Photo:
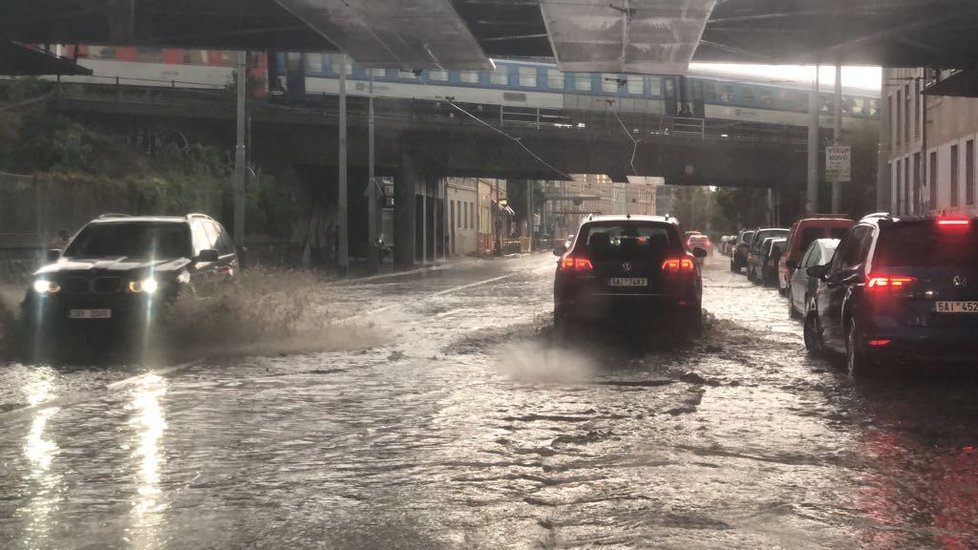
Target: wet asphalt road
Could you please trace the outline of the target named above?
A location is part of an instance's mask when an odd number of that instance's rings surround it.
[[[978,384],[968,377],[916,378],[874,384],[854,383],[829,362],[805,358],[799,325],[788,319],[784,300],[728,271],[721,257],[706,269],[704,306],[711,316],[704,339],[690,348],[628,349],[607,335],[591,334],[575,348],[553,349],[549,343],[553,256],[479,262],[424,275],[370,281],[332,289],[333,314],[359,321],[370,337],[349,333],[347,351],[208,359],[173,366],[0,366],[0,548],[556,548],[571,547],[700,548],[978,548]]]

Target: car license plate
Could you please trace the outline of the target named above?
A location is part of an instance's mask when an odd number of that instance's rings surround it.
[[[648,281],[647,278],[611,278],[608,282],[609,286],[616,287],[644,287],[648,285]]]
[[[108,319],[112,317],[111,313],[111,309],[70,309],[68,315],[68,317],[72,319]]]
[[[978,313],[978,301],[938,301],[935,305],[936,311],[939,313]]]

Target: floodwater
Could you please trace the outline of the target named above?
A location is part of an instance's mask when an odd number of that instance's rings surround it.
[[[0,548],[555,548],[590,547],[679,548],[974,548],[978,541],[978,384],[969,376],[916,377],[856,384],[830,361],[806,358],[799,324],[788,319],[785,302],[773,291],[753,286],[715,257],[706,268],[704,306],[709,314],[705,338],[689,347],[625,347],[615,335],[586,333],[577,344],[556,348],[550,343],[553,256],[471,262],[424,274],[304,288],[310,302],[325,304],[329,321],[303,333],[300,345],[272,345],[257,334],[169,362],[59,366],[10,363],[0,367]]]

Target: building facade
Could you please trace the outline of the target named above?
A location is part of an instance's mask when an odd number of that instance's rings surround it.
[[[644,177],[630,177],[628,182],[613,182],[610,177],[598,174],[577,174],[569,181],[553,181],[543,182],[547,203],[543,211],[544,217],[544,232],[555,236],[573,234],[582,220],[588,215],[619,214],[648,215],[655,214],[656,204],[656,187],[662,184],[662,178]]]
[[[478,250],[478,178],[446,178],[446,190],[448,205],[448,218],[446,222],[448,230],[448,254],[453,255],[474,255]]]
[[[924,95],[923,90],[952,73],[918,68],[914,69],[884,69],[884,91],[887,115],[887,123],[889,183],[889,210],[896,215],[922,215],[945,211],[978,215],[976,169],[976,142],[978,138],[978,99]]]

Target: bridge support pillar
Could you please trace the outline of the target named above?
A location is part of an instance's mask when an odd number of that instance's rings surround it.
[[[416,248],[416,190],[422,178],[418,172],[415,159],[412,155],[406,153],[401,155],[401,164],[394,186],[394,247],[393,256],[395,268],[409,268],[414,265]]]

